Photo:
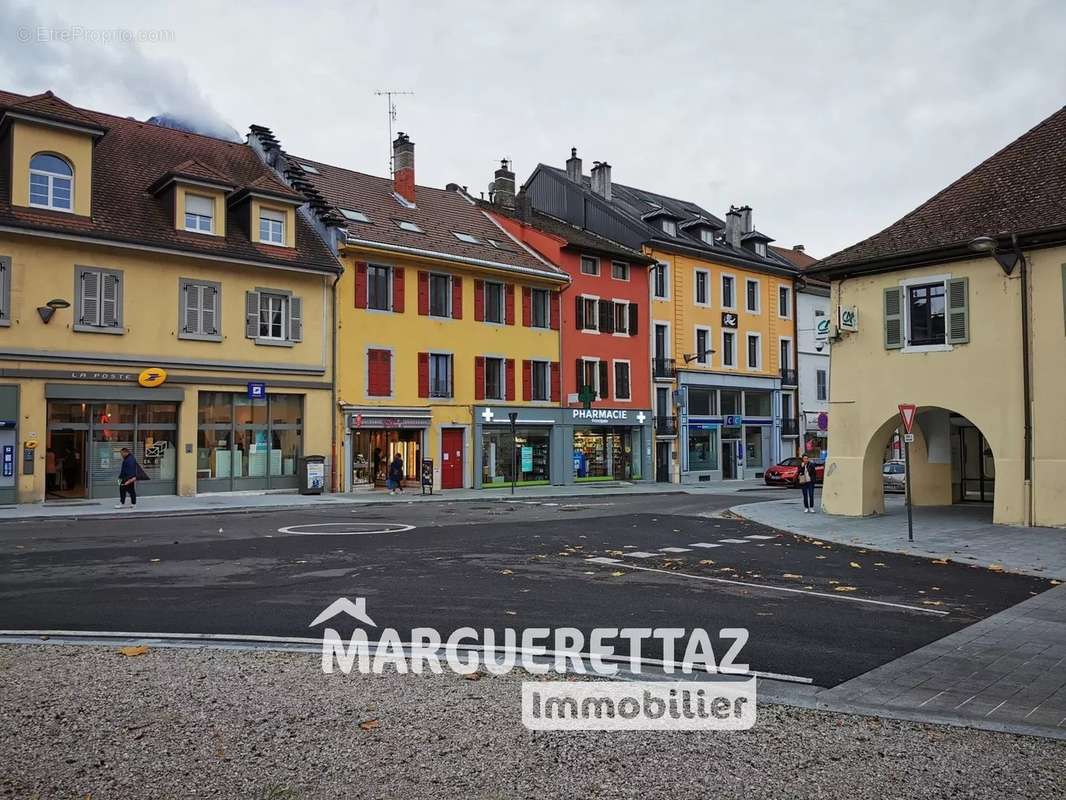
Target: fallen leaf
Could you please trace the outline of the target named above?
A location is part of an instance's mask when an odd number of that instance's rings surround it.
[[[816,545],[820,545],[818,546],[825,544],[821,541],[817,540],[812,540],[812,544]]]
[[[837,580],[830,579],[828,582],[833,585],[839,584],[839,581]]]
[[[158,558],[152,558],[151,560],[150,558],[150,563],[156,563],[160,562],[160,559]]]
[[[862,569],[860,568],[862,568],[860,564],[854,561],[849,562],[849,564],[852,568]]]
[[[508,569],[505,569],[500,572],[500,574],[505,575],[510,575],[514,574],[512,570]]]
[[[834,591],[841,592],[852,592],[857,590],[856,587],[840,585],[835,587]]]
[[[802,575],[790,573],[784,573],[783,576],[785,578],[798,579],[802,578]]]
[[[941,565],[945,565],[949,563],[949,559],[936,559],[931,562],[934,564]]]
[[[625,575],[626,573],[625,572],[620,570],[616,570],[611,573],[612,578],[613,577],[620,577]]]
[[[506,610],[505,613],[507,615],[516,616],[517,612],[516,611]]]
[[[712,565],[716,563],[715,561],[711,560],[707,559],[709,560],[702,560],[698,562],[701,565]]]
[[[988,566],[988,571],[999,572],[1003,572],[1004,570],[1003,566],[997,563],[992,564]]]
[[[136,646],[130,646],[119,648],[118,652],[123,655],[129,657],[134,657],[143,655],[149,652],[148,646],[144,645],[138,645]]]
[[[466,680],[471,681],[479,681],[483,675],[479,672],[476,671],[471,673],[465,673],[461,676]]]
[[[931,589],[931,590],[936,591],[941,591],[941,587],[936,586],[932,586]]]
[[[358,725],[363,731],[370,731],[375,729],[379,727],[380,723],[378,719],[374,718],[375,719],[369,719],[359,722]]]
[[[943,602],[939,600],[923,600],[922,603],[926,605],[937,606],[943,605]]]
[[[1059,580],[1052,580],[1050,581],[1051,585],[1060,585],[1062,582]]]

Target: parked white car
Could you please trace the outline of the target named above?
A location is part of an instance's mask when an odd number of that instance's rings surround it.
[[[883,492],[904,492],[906,489],[906,469],[903,461],[894,460],[885,463],[882,470],[883,478]]]

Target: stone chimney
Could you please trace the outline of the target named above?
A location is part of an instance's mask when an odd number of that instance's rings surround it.
[[[793,251],[801,252],[801,253],[805,252],[805,245],[801,244],[797,244],[792,247]]]
[[[490,186],[490,198],[492,202],[508,208],[515,208],[515,175],[510,166],[510,162],[506,159],[501,159],[500,166],[495,172],[494,180]]]
[[[731,205],[729,210],[726,215],[726,222],[725,239],[728,244],[735,249],[739,249],[741,245],[741,236],[742,216],[741,209]]]
[[[612,198],[611,181],[611,167],[609,163],[605,162],[594,162],[594,166],[591,172],[591,183],[592,191],[609,202]]]
[[[394,189],[396,193],[412,204],[416,203],[415,186],[415,173],[414,144],[405,133],[399,132],[393,143],[393,171]]]
[[[754,230],[752,216],[752,208],[747,205],[739,208],[738,210],[741,216],[741,234],[744,235],[750,233]]]
[[[575,183],[582,184],[582,161],[577,155],[576,147],[571,149],[571,156],[566,162],[566,169],[568,178]]]

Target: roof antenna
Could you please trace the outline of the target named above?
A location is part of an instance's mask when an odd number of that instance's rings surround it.
[[[403,95],[413,96],[415,93],[411,91],[383,90],[378,90],[373,93],[377,96],[385,96],[387,99],[387,111],[389,135],[389,155],[388,166],[390,178],[394,174],[393,163],[392,145],[393,141],[393,124],[397,118],[397,109],[392,97]]]

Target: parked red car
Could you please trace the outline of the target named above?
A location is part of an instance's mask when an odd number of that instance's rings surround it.
[[[786,486],[798,487],[799,468],[802,460],[797,457],[789,458],[770,468],[764,474],[764,482],[770,486]],[[824,475],[824,462],[812,459],[815,466],[815,484],[823,483]]]

